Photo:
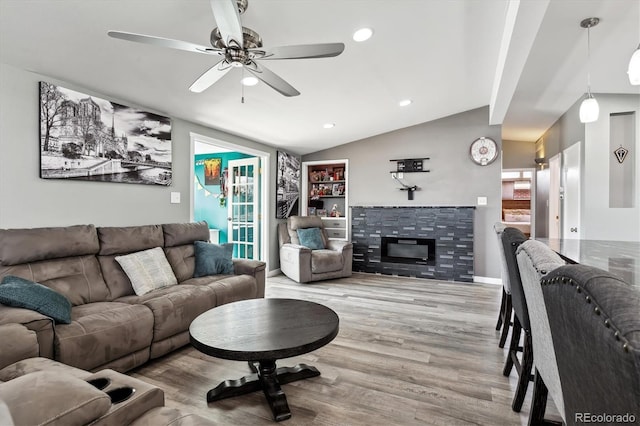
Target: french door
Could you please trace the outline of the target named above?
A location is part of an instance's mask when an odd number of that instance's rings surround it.
[[[234,258],[251,259],[259,259],[259,237],[260,233],[259,212],[259,157],[228,161],[229,182],[228,189],[228,242],[234,244]]]

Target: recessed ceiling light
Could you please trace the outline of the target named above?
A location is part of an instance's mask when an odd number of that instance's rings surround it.
[[[367,40],[372,36],[373,32],[373,30],[369,28],[362,28],[354,32],[353,36],[353,40],[357,41],[358,42],[362,42]]]
[[[404,99],[399,102],[399,106],[403,107],[406,106],[410,105],[412,102],[412,100],[410,99]]]
[[[258,78],[257,78],[253,76],[248,76],[250,77],[246,77],[241,80],[242,84],[246,86],[253,86],[257,85],[259,81]]]
[[[323,126],[323,128],[328,129],[334,128],[335,127],[335,123],[325,123]]]

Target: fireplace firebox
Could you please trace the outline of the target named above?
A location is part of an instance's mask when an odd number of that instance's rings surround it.
[[[436,240],[424,238],[409,238],[381,237],[381,262],[399,263],[428,265],[435,265],[436,253]]]

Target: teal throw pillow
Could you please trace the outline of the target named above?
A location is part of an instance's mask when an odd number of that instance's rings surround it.
[[[305,246],[313,250],[323,249],[325,248],[324,243],[322,236],[322,232],[320,228],[315,227],[311,228],[297,229],[298,237],[301,245]]]
[[[209,243],[201,241],[194,241],[195,259],[195,264],[194,277],[200,277],[210,275],[219,275],[217,274],[229,275],[234,274],[234,268],[232,259],[234,246],[230,243],[221,244],[221,245]]]
[[[71,311],[72,305],[66,297],[43,285],[29,280],[14,276],[5,276],[0,284],[0,303],[5,305],[33,310],[52,318],[57,322],[68,324],[71,322]]]

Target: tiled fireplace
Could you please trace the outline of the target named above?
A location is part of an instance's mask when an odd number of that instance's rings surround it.
[[[352,212],[353,271],[467,282],[472,282],[474,273],[473,238],[474,207],[461,206],[457,207],[373,206],[354,206]]]

